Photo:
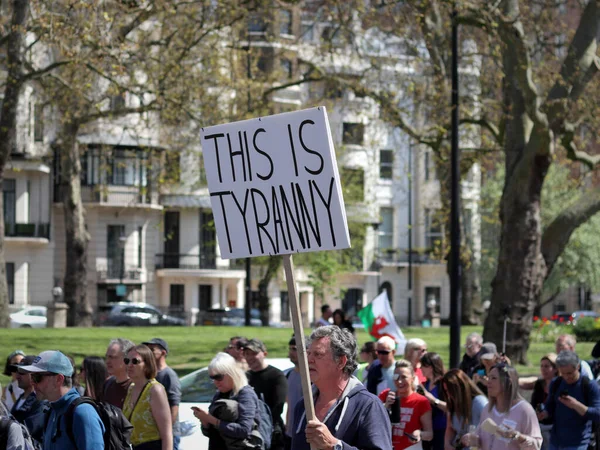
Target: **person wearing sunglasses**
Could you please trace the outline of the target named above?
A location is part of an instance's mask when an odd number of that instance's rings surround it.
[[[20,372],[30,374],[38,398],[50,401],[50,412],[45,424],[43,450],[104,450],[104,437],[105,427],[95,407],[86,403],[79,404],[73,411],[72,418],[73,442],[67,432],[67,426],[66,417],[72,403],[81,396],[73,386],[73,366],[68,358],[62,352],[50,350],[39,354],[30,365],[21,366],[17,367]]]
[[[391,337],[387,336],[380,337],[376,344],[376,350],[377,360],[371,365],[367,375],[366,387],[370,393],[377,395],[386,389],[393,389],[395,388],[393,379],[396,343]]]
[[[156,379],[157,368],[154,356],[150,348],[142,344],[132,347],[124,359],[124,363],[127,367],[127,374],[132,381],[124,402],[123,413],[134,427],[131,437],[132,450],[173,450],[173,438],[171,413],[165,389]]]
[[[404,359],[409,361],[413,366],[414,371],[415,375],[415,384],[424,384],[427,380],[421,369],[421,364],[420,360],[423,355],[427,352],[427,345],[425,341],[419,338],[412,338],[407,341],[404,354]]]
[[[400,360],[395,363],[394,380],[396,386],[394,390],[386,389],[379,394],[380,401],[384,402],[389,414],[392,427],[392,442],[394,450],[402,450],[406,449],[417,450],[423,450],[423,441],[429,441],[433,440],[432,415],[432,409],[430,403],[426,397],[415,392],[415,371],[412,363],[406,360]]]
[[[25,355],[22,350],[15,350],[9,354],[6,360],[5,368],[3,374],[6,376],[11,377],[11,381],[2,392],[2,401],[9,411],[11,410],[18,398],[22,395],[23,391],[18,385],[16,378],[16,367],[21,361]]]
[[[209,445],[208,450],[227,450],[240,447],[236,445],[250,438],[256,423],[260,420],[258,405],[258,398],[253,388],[249,386],[246,375],[232,356],[221,351],[213,358],[208,367],[208,373],[217,391],[213,397],[208,411],[196,407],[192,408],[195,417],[201,421],[203,434],[209,438]],[[227,405],[226,409],[221,405]]]
[[[32,438],[36,440],[41,445],[43,438],[45,416],[44,411],[48,405],[46,401],[38,400],[34,387],[31,374],[18,371],[19,366],[24,366],[31,365],[37,357],[29,355],[24,357],[18,365],[11,367],[17,371],[16,377],[19,386],[24,392],[17,400],[10,413],[17,421],[26,426]]]

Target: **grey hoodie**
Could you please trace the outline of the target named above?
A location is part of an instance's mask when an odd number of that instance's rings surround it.
[[[333,435],[342,442],[344,450],[358,449],[363,450],[392,450],[391,426],[388,414],[382,402],[374,395],[369,393],[364,386],[356,377],[352,376],[341,396],[328,412],[323,421]],[[307,421],[303,399],[295,405],[295,420],[292,431],[292,450],[310,450],[310,445],[306,442],[305,431]],[[319,394],[318,389],[313,384],[313,400],[317,401]]]

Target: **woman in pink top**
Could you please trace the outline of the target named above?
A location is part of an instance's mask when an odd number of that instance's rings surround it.
[[[498,364],[490,370],[488,377],[488,393],[489,403],[487,408],[482,412],[479,425],[476,431],[463,436],[462,441],[464,446],[476,446],[484,450],[525,449],[531,449],[536,450],[540,448],[542,441],[540,429],[536,414],[531,405],[519,395],[518,375],[515,369],[505,364]],[[482,426],[488,417],[499,427],[491,433],[489,427]]]

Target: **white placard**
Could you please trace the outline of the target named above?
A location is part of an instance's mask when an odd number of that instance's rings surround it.
[[[224,259],[340,249],[351,247],[337,164],[326,111],[324,107],[310,109],[203,128],[201,135],[203,157],[221,254]]]

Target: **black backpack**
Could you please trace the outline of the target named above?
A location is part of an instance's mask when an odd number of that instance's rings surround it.
[[[76,444],[73,432],[73,416],[75,408],[79,405],[85,403],[92,405],[96,410],[105,428],[104,438],[105,450],[131,450],[130,438],[133,430],[133,426],[125,417],[121,409],[111,404],[101,401],[96,401],[89,397],[79,397],[71,403],[65,415],[66,432],[75,448]]]
[[[596,449],[600,449],[600,422],[592,421],[592,427],[590,441],[588,445],[588,450]],[[579,375],[582,379],[583,403],[587,406],[589,406],[590,398],[590,387],[591,380],[586,376]],[[549,395],[554,398],[556,397],[556,394],[561,384],[562,384],[563,378],[559,376],[554,381],[552,385],[552,389]]]

